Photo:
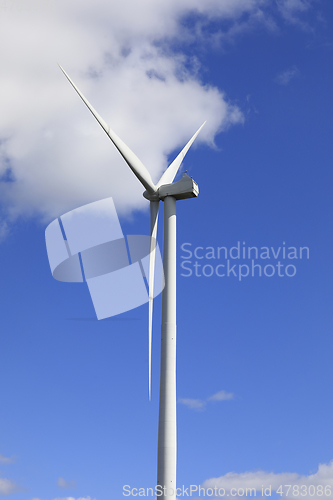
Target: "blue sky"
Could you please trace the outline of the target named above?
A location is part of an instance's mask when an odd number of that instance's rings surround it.
[[[124,234],[149,234],[149,212],[139,184],[65,79],[56,63],[60,62],[110,126],[128,143],[149,168],[155,181],[205,118],[208,122],[182,165],[200,186],[199,198],[178,202],[178,238],[177,303],[178,485],[212,485],[245,487],[264,484],[333,485],[332,418],[332,195],[332,29],[333,7],[331,1],[271,0],[186,0],[180,6],[173,2],[142,2],[140,10],[135,2],[63,2],[41,1],[23,9],[18,0],[0,6],[3,70],[0,78],[1,234],[1,305],[0,394],[0,494],[20,500],[74,498],[104,500],[122,497],[123,485],[148,488],[155,485],[157,440],[161,297],[156,298],[154,315],[152,401],[148,402],[148,305],[113,318],[97,321],[86,285],[56,282],[51,276],[45,246],[45,228],[50,221],[69,210],[111,195],[114,199]],[[251,259],[231,259],[237,275],[218,277],[215,270],[225,259],[188,259],[181,245],[205,255],[205,248],[232,247],[281,247],[309,247],[309,258],[280,260],[282,264],[295,266],[295,276],[264,276],[264,265],[275,265],[279,259],[258,259],[263,275],[238,278],[239,265],[251,265]],[[195,260],[214,269],[211,277],[195,276]],[[192,275],[186,278],[181,263],[191,260]],[[158,237],[162,246],[161,225]]]

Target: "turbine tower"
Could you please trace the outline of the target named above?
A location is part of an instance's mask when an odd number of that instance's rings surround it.
[[[157,484],[164,494],[158,496],[163,500],[176,498],[176,461],[177,447],[176,424],[176,201],[199,196],[198,185],[185,173],[178,182],[173,182],[184,157],[205,123],[196,132],[183,149],[163,174],[155,186],[147,169],[139,159],[123,141],[115,134],[82,94],[61,66],[62,71],[88,108],[102,127],[130,168],[145,188],[144,197],[150,201],[150,218],[151,222],[150,233],[151,237],[149,271],[148,283],[149,287],[149,400],[151,396],[151,360],[154,276],[155,262],[155,252],[159,206],[160,200],[164,202],[163,262],[165,285],[162,294],[161,354],[158,444]]]

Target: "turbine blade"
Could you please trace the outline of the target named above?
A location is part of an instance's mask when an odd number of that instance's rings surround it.
[[[157,188],[165,184],[171,184],[173,181],[184,158],[187,152],[206,122],[206,120],[189,141],[183,149],[163,174],[157,184]]]
[[[152,345],[152,330],[153,308],[154,285],[155,263],[156,250],[157,240],[156,242],[157,232],[158,215],[159,207],[159,201],[151,201],[150,204],[151,226],[150,254],[149,263],[149,400],[151,400],[151,367]]]
[[[59,65],[60,68],[68,80],[86,105],[96,119],[102,127],[133,172],[150,194],[156,193],[156,188],[147,169],[131,149],[113,132],[107,124],[90,104],[67,74],[63,68]]]

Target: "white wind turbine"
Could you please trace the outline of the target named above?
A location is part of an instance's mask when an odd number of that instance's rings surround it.
[[[129,147],[115,134],[82,94],[61,66],[59,67],[99,123],[133,172],[146,189],[143,196],[150,201],[151,235],[149,275],[149,400],[151,395],[151,358],[152,336],[153,290],[154,282],[155,252],[159,206],[160,200],[164,201],[163,265],[165,284],[162,294],[161,354],[159,417],[158,444],[157,483],[164,493],[159,498],[164,499],[171,498],[175,499],[176,483],[176,450],[177,446],[176,427],[176,201],[198,196],[199,192],[198,185],[186,174],[177,182],[173,182],[184,157],[205,123],[196,132],[176,158],[165,171],[155,186],[147,169]]]

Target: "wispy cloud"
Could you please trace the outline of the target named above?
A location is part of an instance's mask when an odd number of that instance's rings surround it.
[[[205,409],[208,402],[217,401],[224,401],[234,399],[234,394],[232,393],[227,393],[226,391],[222,390],[204,400],[199,399],[183,398],[178,399],[179,403],[184,405],[191,409],[199,411],[203,411]]]
[[[177,400],[179,401],[178,402],[186,406],[190,409],[198,410],[202,410],[205,408],[206,404],[206,402],[202,400],[198,399],[185,398],[181,398]]]
[[[71,489],[75,488],[76,484],[76,482],[75,480],[71,480],[67,481],[63,478],[61,477],[59,477],[57,481],[57,486],[62,489]]]
[[[309,23],[302,19],[302,14],[305,14],[313,5],[318,0],[277,0],[277,5],[280,12],[282,16],[285,20],[291,24],[297,25],[306,30],[310,29]]]
[[[13,457],[6,457],[1,454],[0,455],[0,463],[5,464],[11,464],[15,462],[15,458]],[[1,230],[0,232],[0,240],[1,238]]]
[[[81,497],[77,498],[71,497],[58,497],[52,500],[92,500],[90,496],[86,496],[88,497]],[[92,499],[95,500],[97,499]]]
[[[9,479],[5,478],[0,478],[0,496],[6,496],[22,491],[22,488],[13,481]],[[0,455],[0,464],[11,464],[15,462],[15,457],[11,456],[12,457],[7,457],[1,454]]]
[[[8,496],[8,495],[16,493],[23,490],[15,483],[15,482],[8,479],[2,478],[0,478],[0,495],[3,496]]]
[[[8,235],[10,231],[9,228],[9,226],[6,220],[1,220],[0,218],[0,242],[5,239]],[[1,454],[0,456],[0,463],[1,461]]]
[[[279,84],[282,85],[287,85],[290,81],[296,77],[298,77],[300,73],[297,67],[293,65],[293,67],[282,72],[277,75],[274,81]]]
[[[209,397],[207,401],[222,401],[234,399],[234,394],[232,393],[227,393],[226,391],[222,390],[218,392],[210,397]]]
[[[86,496],[88,497],[81,497],[77,498],[73,497],[59,497],[52,499],[55,500],[92,500],[90,496]],[[32,500],[43,500],[37,497],[33,497]],[[96,498],[92,499],[95,500],[96,500]]]
[[[272,492],[277,490],[282,485],[288,485],[295,486],[295,490],[290,491],[298,492],[305,500],[309,500],[321,496],[325,496],[325,486],[331,487],[333,480],[333,460],[327,464],[320,464],[316,473],[307,475],[301,475],[294,472],[287,472],[277,473],[258,470],[260,471],[239,473],[231,472],[216,478],[207,479],[202,486],[204,488],[223,488],[228,496],[232,488],[241,489],[240,491],[248,489],[253,488],[257,490],[257,496],[261,496],[262,488],[271,488]],[[287,496],[287,488],[283,486],[284,496]]]

